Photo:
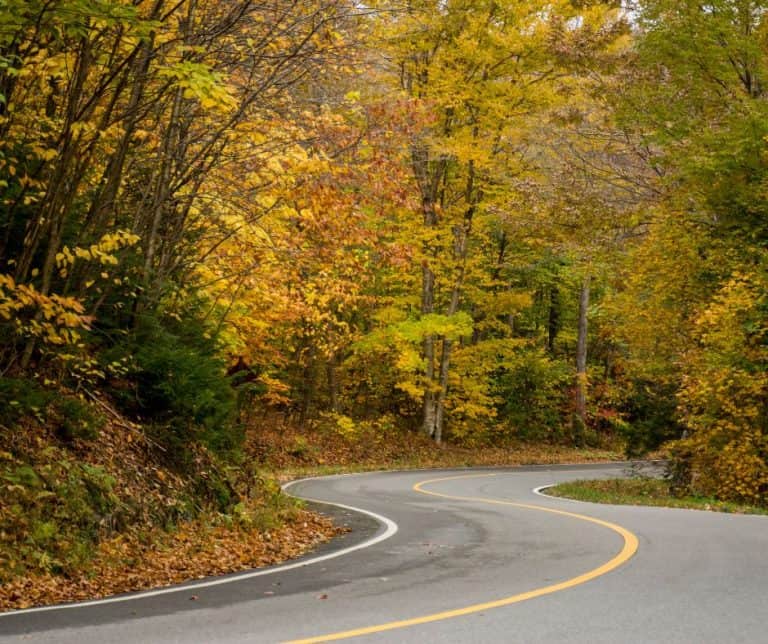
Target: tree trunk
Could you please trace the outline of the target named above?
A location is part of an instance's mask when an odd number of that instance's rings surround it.
[[[557,336],[559,332],[560,326],[559,293],[557,286],[552,286],[550,290],[548,319],[547,332],[547,350],[552,356],[555,351],[555,344]]]
[[[575,418],[579,434],[586,424],[586,400],[587,378],[587,343],[588,321],[588,312],[590,293],[590,277],[586,276],[582,284],[580,294],[578,321],[578,333],[576,359]]]
[[[64,226],[67,213],[67,207],[75,194],[81,177],[68,174],[68,170],[77,157],[76,138],[73,132],[73,126],[77,119],[78,108],[83,92],[83,88],[92,63],[91,45],[87,37],[83,37],[73,80],[69,89],[65,119],[56,166],[49,180],[42,206],[39,214],[31,223],[25,236],[23,249],[17,265],[16,281],[26,281],[31,274],[32,266],[36,253],[45,236],[48,237],[44,255],[40,291],[43,296],[50,293],[55,267],[55,259],[62,243]],[[30,337],[27,342],[20,362],[22,369],[26,370],[29,366],[37,342],[34,337]],[[39,309],[34,318],[39,321],[43,314]]]
[[[444,418],[444,405],[448,389],[448,379],[450,360],[450,355],[453,342],[445,337],[443,342],[440,367],[439,380],[439,389],[435,406],[434,434],[433,436],[436,443],[440,444],[442,441]]]
[[[326,364],[326,374],[330,409],[334,413],[338,413],[340,409],[338,398],[338,380],[337,375],[336,356],[331,356]]]
[[[430,172],[430,163],[429,152],[424,144],[417,142],[412,145],[411,152],[412,168],[421,192],[423,223],[425,228],[435,227],[438,221],[437,212],[438,197],[445,170],[445,160],[441,159],[437,161],[437,167]],[[434,436],[436,420],[435,353],[436,339],[434,335],[427,335],[423,343],[424,371],[424,393],[422,409],[422,431],[429,436]],[[427,315],[434,312],[435,276],[429,261],[436,251],[425,243],[423,249],[421,308],[421,315]]]
[[[422,431],[429,436],[433,436],[435,431],[435,392],[433,387],[435,368],[435,335],[429,335],[424,339],[423,350],[425,365],[424,381],[425,385],[423,405]],[[426,263],[423,268],[422,295],[422,314],[428,314],[433,312],[434,290],[434,275]]]
[[[309,417],[315,399],[316,387],[317,389],[315,357],[316,352],[314,347],[310,347],[306,357],[306,361],[302,368],[301,391],[301,401],[299,413],[299,425],[303,427]]]
[[[155,35],[151,33],[149,38],[138,46],[137,55],[127,74],[132,81],[130,98],[124,111],[126,115],[122,135],[104,170],[100,186],[97,190],[85,219],[82,235],[91,230],[99,230],[106,225],[106,219],[113,212],[124,172],[125,163],[132,140],[140,118],[140,104],[144,97],[152,55]],[[156,18],[163,3],[157,1],[151,18]]]

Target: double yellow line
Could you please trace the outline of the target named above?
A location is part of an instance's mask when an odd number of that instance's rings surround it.
[[[538,588],[500,599],[422,616],[308,638],[292,641],[286,644],[307,644],[339,640],[434,622],[467,615],[513,604],[578,586],[618,568],[630,559],[638,549],[638,539],[633,533],[619,525],[584,515],[541,506],[479,497],[454,496],[423,489],[426,485],[450,480],[496,476],[494,474],[445,477],[427,480],[415,484],[412,489],[423,494],[448,499],[514,507],[545,512],[585,521],[596,524],[618,533],[624,541],[621,551],[609,561],[585,573],[558,583]]]

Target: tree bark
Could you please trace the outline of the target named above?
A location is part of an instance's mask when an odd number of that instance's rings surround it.
[[[550,355],[554,355],[556,338],[559,332],[560,326],[559,293],[559,289],[553,285],[550,290],[549,297],[549,306],[547,330],[547,349]]]
[[[475,164],[470,160],[468,170],[468,176],[465,196],[469,205],[465,211],[463,225],[455,225],[453,231],[454,237],[453,256],[457,266],[457,270],[451,293],[451,298],[447,312],[448,317],[455,315],[458,311],[466,272],[466,263],[468,251],[468,243],[475,211],[477,194],[475,190]],[[438,389],[435,404],[434,426],[433,437],[439,445],[442,441],[444,419],[445,401],[447,397],[450,360],[453,341],[443,336],[438,379]]]
[[[335,356],[331,356],[326,364],[326,374],[329,400],[330,408],[333,413],[338,413],[340,410],[338,392],[337,361]]]
[[[445,160],[440,160],[430,174],[430,163],[429,152],[426,146],[420,142],[412,144],[411,153],[412,168],[421,193],[423,222],[424,227],[428,229],[436,226],[438,221],[437,212],[437,200],[445,170]],[[436,414],[435,367],[435,335],[426,335],[423,343],[424,369],[424,394],[422,408],[422,431],[429,436],[433,437],[435,433]],[[421,308],[421,315],[427,315],[434,312],[435,274],[429,262],[435,251],[426,244],[423,248]]]
[[[588,276],[583,279],[580,294],[578,320],[578,333],[576,357],[575,413],[577,422],[582,429],[586,423],[587,358],[588,311],[590,295],[590,277]]]
[[[424,338],[423,349],[425,365],[425,371],[424,375],[425,383],[422,425],[423,432],[429,436],[433,436],[435,429],[435,421],[436,407],[435,392],[433,388],[435,369],[435,335],[429,335]],[[422,315],[433,313],[434,303],[434,275],[426,260],[422,270]]]

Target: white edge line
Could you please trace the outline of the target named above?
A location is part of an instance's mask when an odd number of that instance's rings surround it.
[[[532,492],[537,495],[547,498],[561,500],[573,500],[566,497],[557,497],[543,493],[542,489],[543,490],[558,485],[555,483],[551,483],[539,486],[533,489]]]
[[[230,573],[225,576],[202,582],[186,583],[145,591],[137,591],[122,595],[105,598],[0,612],[0,619],[18,615],[68,609],[81,608],[98,605],[123,602],[168,594],[233,583],[243,580],[276,573],[311,565],[332,559],[362,549],[375,545],[393,536],[398,532],[398,525],[389,518],[357,507],[300,497],[304,500],[333,506],[370,516],[386,528],[383,532],[364,542],[325,555],[296,562],[243,573]],[[444,470],[449,471],[475,469],[479,468],[464,467],[466,468],[428,468],[400,471],[385,470],[310,477],[296,480],[282,485],[282,489],[287,492],[288,488],[296,484],[308,481],[385,473],[406,473]],[[537,487],[532,492],[547,498],[577,502],[575,500],[543,494],[541,490],[552,487],[554,483]],[[573,464],[542,464],[540,468],[546,468],[552,465],[566,467],[574,465],[590,465],[594,463],[575,463]],[[594,464],[619,465],[622,461],[603,463],[599,462]],[[508,469],[509,466],[494,466],[486,469]]]
[[[32,613],[84,607],[129,601],[173,593],[183,592],[237,582],[255,577],[273,574],[315,564],[348,554],[355,551],[373,546],[395,535],[399,526],[391,519],[367,510],[342,504],[300,497],[295,497],[307,501],[316,502],[363,514],[374,519],[384,526],[384,531],[370,539],[355,545],[320,556],[296,562],[238,574],[228,574],[227,576],[200,582],[161,588],[147,591],[139,591],[128,594],[100,599],[7,611],[0,613],[0,618]],[[315,479],[319,476],[293,481],[282,486],[284,491],[295,484]]]

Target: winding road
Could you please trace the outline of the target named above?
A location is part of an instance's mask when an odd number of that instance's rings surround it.
[[[176,642],[191,643],[363,641],[429,644],[445,642],[611,642],[664,642],[697,643],[768,642],[768,517],[731,515],[685,510],[587,504],[541,496],[535,489],[565,480],[622,476],[626,471],[620,464],[381,473],[308,479],[289,486],[292,494],[326,504],[318,507],[350,525],[352,531],[293,564],[163,590],[117,597],[110,601],[0,614],[0,641],[90,644]]]

